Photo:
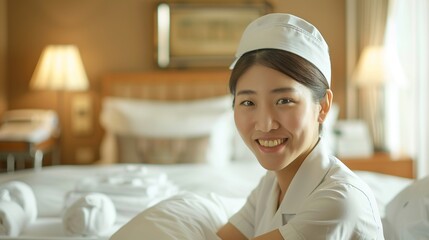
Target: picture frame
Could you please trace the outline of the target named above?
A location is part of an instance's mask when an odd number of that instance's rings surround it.
[[[155,42],[156,52],[155,57],[159,68],[182,68],[205,67],[228,67],[234,59],[235,52],[242,34],[246,26],[253,20],[271,11],[271,6],[266,2],[255,2],[253,3],[227,4],[217,3],[210,4],[204,3],[162,3],[158,4],[156,14],[156,27]]]

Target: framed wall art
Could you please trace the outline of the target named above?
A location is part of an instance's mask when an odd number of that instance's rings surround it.
[[[156,54],[156,60],[159,67],[164,68],[181,68],[204,67],[226,67],[231,64],[242,33],[247,25],[253,20],[265,14],[271,10],[270,5],[264,2],[259,3],[227,4],[173,3],[171,4],[163,3],[159,4],[157,8],[156,19],[156,32],[155,36]]]

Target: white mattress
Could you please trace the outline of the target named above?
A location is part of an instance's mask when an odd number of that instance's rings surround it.
[[[74,190],[77,182],[83,178],[116,173],[130,167],[139,167],[143,165],[135,165],[115,164],[117,165],[93,166],[60,166],[46,167],[39,171],[24,170],[9,174],[0,174],[0,184],[12,180],[22,181],[30,185],[35,193],[39,212],[37,220],[21,234],[20,238],[9,238],[13,239],[83,239],[81,238],[67,238],[62,229],[61,214],[67,193]],[[166,174],[169,180],[181,190],[204,194],[209,193],[215,193],[221,196],[244,199],[257,184],[266,171],[257,163],[234,162],[225,166],[216,166],[205,164],[158,165],[144,165],[148,172]],[[386,205],[392,198],[413,180],[409,179],[374,173],[360,171],[356,173],[374,190],[382,217]],[[106,239],[130,219],[124,218],[118,218],[115,227],[96,239]]]

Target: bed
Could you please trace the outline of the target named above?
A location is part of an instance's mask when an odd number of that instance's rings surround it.
[[[233,125],[231,103],[227,85],[229,72],[216,70],[186,71],[168,71],[107,75],[103,81],[102,99],[103,105],[100,120],[105,132],[101,148],[101,158],[96,164],[87,166],[50,166],[38,171],[26,170],[0,175],[0,191],[9,182],[23,183],[33,191],[37,217],[23,226],[15,236],[0,236],[3,239],[108,239],[124,225],[136,225],[136,233],[128,231],[128,238],[146,231],[147,235],[138,237],[145,239],[216,239],[212,232],[243,204],[247,196],[265,173],[240,140]],[[397,167],[388,166],[380,172],[380,164],[371,165],[370,161],[364,161],[355,171],[374,191],[386,231],[386,239],[396,239],[392,232],[398,222],[391,218],[393,213],[398,211],[394,207],[404,200],[403,193],[417,182],[412,176],[399,173]],[[93,193],[108,197],[96,199],[105,205],[97,214],[76,204],[85,197],[87,205],[89,201],[86,197],[101,197]],[[77,206],[80,214],[70,213]],[[384,161],[383,165],[389,165],[391,161]],[[88,222],[92,226],[81,226]]]

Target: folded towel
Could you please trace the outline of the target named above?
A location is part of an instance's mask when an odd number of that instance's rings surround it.
[[[0,185],[0,191],[5,190],[9,191],[11,201],[16,203],[21,206],[24,211],[25,215],[25,227],[32,223],[36,220],[38,211],[37,207],[37,203],[35,195],[31,187],[27,184],[23,182],[17,181],[10,181]]]
[[[15,237],[19,235],[25,226],[26,222],[26,217],[23,208],[17,203],[11,200],[9,190],[4,189],[0,191],[0,236],[8,236]]]
[[[173,196],[174,194],[167,195],[154,197],[143,197],[130,195],[110,194],[102,193],[110,198],[114,205],[116,210],[116,223],[124,223],[128,221],[142,211],[169,197]],[[64,202],[64,206],[70,206],[79,199],[88,194],[87,192],[83,192],[71,191],[66,194]]]
[[[97,236],[110,229],[114,224],[116,220],[116,210],[114,205],[110,198],[103,194],[99,193],[89,193],[76,201],[68,207],[66,207],[63,217],[63,224],[64,230],[68,235],[81,236]]]
[[[170,195],[177,192],[177,187],[170,181],[165,173],[159,172],[150,172],[145,168],[134,168],[131,167],[115,172],[103,175],[88,177],[79,181],[76,186],[76,191],[81,192],[97,192],[112,195],[123,195],[150,198],[161,197],[165,195],[171,196]]]

